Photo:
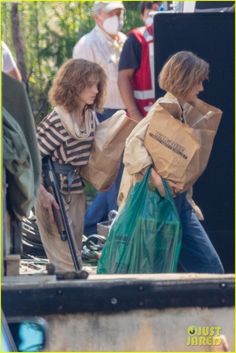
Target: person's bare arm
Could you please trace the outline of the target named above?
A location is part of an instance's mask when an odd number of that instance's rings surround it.
[[[120,92],[122,98],[128,113],[129,117],[139,122],[143,117],[138,108],[133,94],[133,89],[132,80],[134,73],[135,69],[124,69],[126,70],[121,70],[118,75],[118,85]]]

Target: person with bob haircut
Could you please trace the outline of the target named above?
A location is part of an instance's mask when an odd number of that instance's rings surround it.
[[[203,90],[203,81],[208,79],[209,69],[209,64],[205,61],[194,54],[190,52],[186,51],[182,51],[173,55],[164,65],[160,73],[159,78],[159,84],[160,88],[168,92],[175,96],[179,103],[181,108],[186,102],[196,105],[199,101],[197,98],[198,94]]]
[[[155,106],[165,98],[165,102],[169,102],[164,106],[167,111],[181,121],[187,123],[185,120],[185,103],[188,103],[198,109],[201,114],[205,115],[209,110],[206,105],[198,98],[199,93],[203,90],[203,81],[208,79],[209,67],[208,63],[191,52],[187,51],[180,51],[170,57],[164,65],[159,76],[159,87],[167,92],[164,97],[158,99],[151,109],[155,109]],[[187,199],[187,192],[183,190],[183,184],[168,181],[170,187],[172,191],[175,203],[180,219],[182,227],[182,246],[179,259],[179,267],[180,271],[188,272],[211,273],[223,273],[224,271],[221,261],[208,236]],[[137,138],[142,141],[139,148],[134,149],[134,141],[141,126],[146,131],[149,121],[148,116],[135,127],[130,136],[133,134],[132,139],[128,138],[124,155],[125,173],[127,173],[127,181],[130,180],[130,186],[143,175],[146,170],[147,166],[152,165],[152,160],[145,147],[143,142],[145,133]],[[151,172],[151,181],[157,188],[162,196],[164,192],[161,177],[152,167]],[[148,156],[142,160],[143,164],[137,172],[136,165],[136,153]],[[124,202],[127,192],[127,190],[122,193],[122,187],[119,196],[119,201]],[[131,151],[135,151],[131,158],[130,155]],[[121,183],[124,185],[124,178]]]
[[[104,71],[98,64],[82,59],[71,59],[62,65],[56,75],[49,93],[49,100],[53,108],[52,112],[41,121],[37,128],[37,134],[39,147],[42,157],[50,155],[54,165],[55,169],[59,176],[60,184],[60,191],[62,195],[69,223],[77,248],[77,253],[81,256],[81,249],[85,209],[85,202],[84,185],[80,175],[80,167],[86,165],[88,162],[97,124],[97,119],[95,111],[100,111],[103,106],[103,102],[106,84],[106,76]],[[59,208],[52,194],[47,191],[42,183],[38,196],[36,207],[36,214],[40,232],[41,239],[49,261],[54,264],[56,271],[69,271],[74,270],[74,267],[69,250],[68,243],[61,241],[53,215],[53,208]],[[68,175],[68,165],[70,170]]]

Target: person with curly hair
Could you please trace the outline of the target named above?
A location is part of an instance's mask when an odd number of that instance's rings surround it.
[[[53,108],[52,112],[41,121],[37,128],[37,134],[39,147],[42,157],[51,156],[55,169],[58,173],[60,184],[60,191],[62,195],[70,227],[77,247],[76,252],[80,255],[84,222],[85,202],[84,186],[80,174],[80,167],[86,165],[88,162],[97,124],[97,120],[95,111],[100,111],[103,106],[103,102],[106,84],[106,75],[104,71],[98,64],[82,59],[71,59],[64,63],[57,73],[49,93],[49,100]],[[42,183],[39,193],[36,208],[36,213],[41,239],[49,261],[54,264],[56,271],[69,271],[74,269],[67,242],[62,242],[60,238],[53,214],[53,208],[60,209],[52,194],[47,191]],[[70,167],[72,174],[67,174],[68,166]],[[72,179],[69,177],[73,175]]]

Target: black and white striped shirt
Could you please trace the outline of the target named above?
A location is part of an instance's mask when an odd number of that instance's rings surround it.
[[[54,110],[40,122],[37,128],[37,134],[39,147],[42,157],[49,155],[53,158],[51,159],[61,164],[69,164],[77,168],[76,176],[70,188],[70,192],[75,193],[83,193],[83,185],[82,180],[79,174],[79,167],[86,165],[88,162],[94,138],[94,134],[96,127],[96,123],[92,116],[93,113],[87,114],[87,118],[91,116],[91,131],[89,135],[86,139],[75,139],[64,127],[58,113]],[[68,191],[68,184],[67,177],[60,175],[61,185],[61,189],[64,193]]]

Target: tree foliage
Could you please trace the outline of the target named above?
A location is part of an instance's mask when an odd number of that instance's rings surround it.
[[[37,124],[50,108],[48,104],[47,95],[54,76],[60,66],[68,59],[72,57],[72,50],[76,42],[85,34],[93,28],[94,22],[91,16],[91,9],[94,1],[81,1],[73,2],[68,1],[64,2],[19,2],[14,4],[9,2],[2,3],[2,38],[7,43],[18,62],[19,67],[25,71],[23,76],[24,78]],[[125,33],[134,27],[141,25],[139,17],[138,1],[123,1],[126,8],[125,23],[123,29]],[[13,11],[16,10],[19,19],[18,30],[12,15]],[[24,63],[19,62],[19,51],[23,48],[24,52]],[[22,39],[21,48],[17,48],[17,37]]]

